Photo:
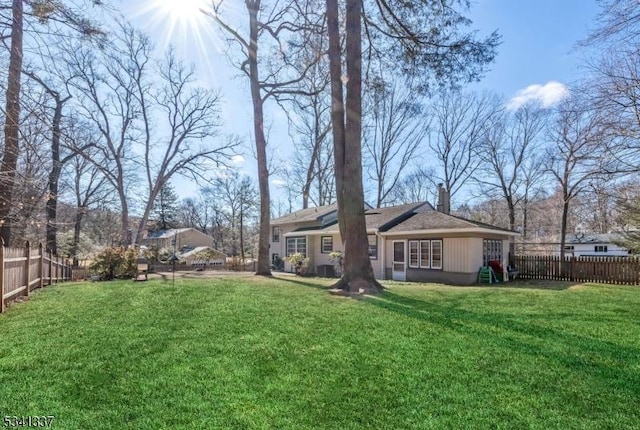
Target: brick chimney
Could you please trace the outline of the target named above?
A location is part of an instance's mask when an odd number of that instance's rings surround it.
[[[447,214],[451,213],[450,212],[450,198],[449,191],[444,188],[441,182],[438,186],[438,201],[436,209],[440,212]]]

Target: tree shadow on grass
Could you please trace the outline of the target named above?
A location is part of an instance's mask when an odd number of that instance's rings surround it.
[[[582,285],[582,283],[569,281],[543,280],[515,279],[517,280],[502,283],[490,284],[480,284],[477,286],[488,286],[500,288],[532,289],[553,290],[565,290]]]
[[[309,287],[325,291],[329,290],[333,284],[333,282],[326,285],[319,284],[315,282],[308,281],[304,281],[305,278],[294,276],[288,276],[286,277],[277,277],[278,280],[284,282],[292,284],[301,285],[299,286]],[[320,279],[318,278],[310,278],[313,279]]]
[[[465,335],[479,338],[488,344],[498,348],[532,356],[543,357],[559,366],[585,374],[585,377],[596,378],[607,385],[629,392],[636,397],[640,397],[640,374],[632,370],[640,355],[640,348],[626,345],[620,345],[609,341],[573,333],[550,326],[547,319],[540,325],[530,322],[524,322],[521,318],[495,312],[484,313],[461,308],[458,304],[459,300],[447,301],[445,305],[402,296],[386,290],[382,295],[376,297],[370,296],[362,300],[368,304],[409,317],[421,320]]]

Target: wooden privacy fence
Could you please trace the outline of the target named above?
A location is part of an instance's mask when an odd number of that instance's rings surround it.
[[[519,277],[525,279],[558,280],[584,282],[593,282],[613,284],[640,285],[640,257],[634,257],[566,256],[563,262],[559,256],[534,256],[516,255],[513,262],[519,271]]]
[[[31,291],[44,286],[70,279],[71,275],[71,267],[67,261],[44,250],[42,244],[33,249],[27,241],[24,248],[6,248],[0,238],[0,292],[2,293],[0,303],[0,313],[4,312],[6,304],[22,296],[29,296]]]

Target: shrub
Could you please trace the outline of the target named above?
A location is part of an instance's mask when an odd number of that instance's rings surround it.
[[[294,253],[289,255],[286,259],[292,266],[295,270],[296,274],[302,275],[303,276],[310,273],[311,266],[311,262],[309,258],[304,256],[302,253]]]
[[[137,252],[134,248],[127,249],[123,248],[107,248],[97,255],[90,267],[91,271],[95,274],[100,276],[104,280],[112,280],[118,278],[129,278],[134,277],[137,273],[137,266],[136,262]]]
[[[228,270],[235,271],[243,271],[244,269],[244,263],[240,257],[232,257],[231,259],[227,260],[227,266]]]

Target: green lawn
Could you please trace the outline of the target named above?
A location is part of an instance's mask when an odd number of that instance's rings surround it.
[[[249,277],[208,280],[176,280],[175,286],[161,281],[63,284],[35,293],[30,301],[13,306],[0,319],[0,415],[55,415],[54,429],[185,429],[204,428],[345,429],[369,428],[376,429],[619,429],[640,428],[640,287],[521,284],[517,288],[474,288],[389,283],[384,296],[359,300],[330,296],[324,288],[328,281],[291,278],[269,280]]]

